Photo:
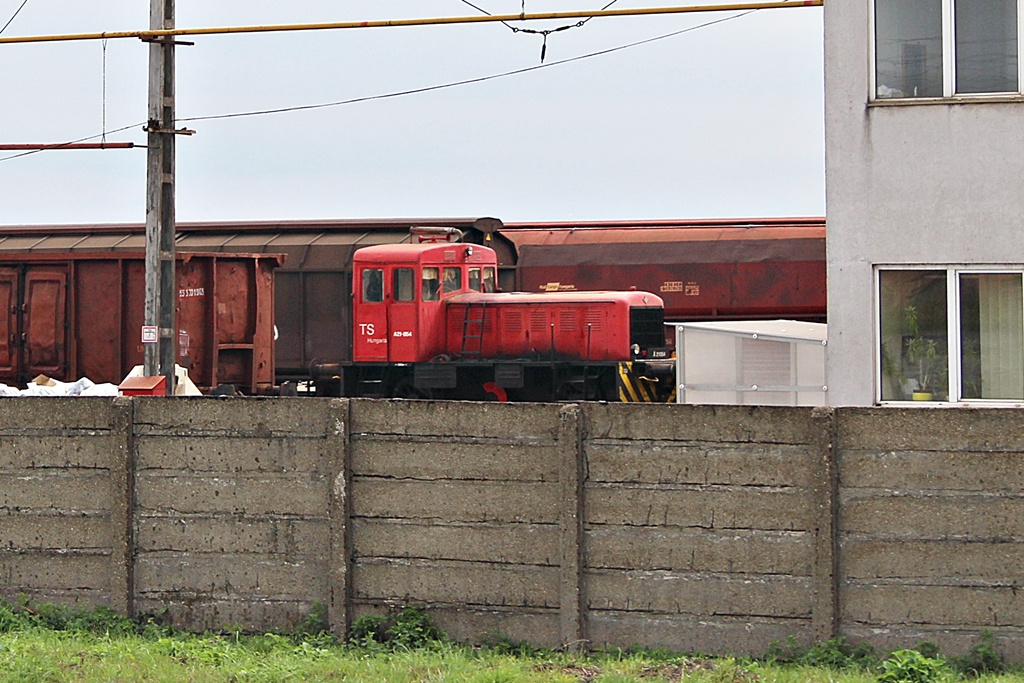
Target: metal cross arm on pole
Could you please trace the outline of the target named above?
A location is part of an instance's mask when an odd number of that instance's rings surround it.
[[[0,144],[0,151],[35,151],[58,150],[90,150],[113,149],[130,149],[136,147],[135,142],[101,142],[99,143],[10,143]]]
[[[0,38],[0,44],[133,38],[153,42],[165,37],[295,31],[393,27],[566,19],[578,19],[598,17],[617,17],[712,12],[818,7],[823,6],[825,0],[792,0],[794,1],[746,2],[722,4],[570,11],[514,14],[362,21],[200,28],[180,28],[157,30],[51,35]]]

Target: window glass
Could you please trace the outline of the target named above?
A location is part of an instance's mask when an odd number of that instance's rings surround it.
[[[1024,298],[1021,274],[962,274],[959,279],[960,297],[960,328],[961,396],[966,399],[1024,399]]]
[[[875,0],[876,70],[876,98],[939,97],[943,95],[942,8],[941,0]]]
[[[468,268],[468,276],[469,288],[474,291],[480,292],[482,284],[481,281],[481,268]]]
[[[393,291],[395,300],[405,302],[414,301],[414,273],[412,268],[396,268],[393,272]]]
[[[364,302],[379,302],[383,301],[383,271],[380,269],[375,269],[367,268],[362,271],[362,296]]]
[[[881,400],[914,400],[931,401],[946,400],[948,396],[948,345],[946,275],[944,270],[880,271],[881,385]]]
[[[421,287],[422,292],[421,296],[423,301],[438,301],[440,288],[439,271],[438,267],[423,267],[421,277],[422,282]]]
[[[1017,17],[1016,0],[955,0],[955,25],[956,89],[958,93],[977,93],[1016,92],[1018,88],[1017,67]]]
[[[447,294],[458,291],[461,287],[461,268],[455,267],[445,267],[443,270],[443,293]]]
[[[484,269],[483,284],[483,292],[496,292],[496,284],[495,269],[492,267],[487,267]]]

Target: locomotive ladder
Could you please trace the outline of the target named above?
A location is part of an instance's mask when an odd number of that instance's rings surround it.
[[[462,358],[474,357],[479,359],[482,355],[482,350],[487,301],[476,303],[467,303],[464,317],[461,353]],[[474,317],[474,312],[479,317]],[[475,329],[475,333],[470,332]]]

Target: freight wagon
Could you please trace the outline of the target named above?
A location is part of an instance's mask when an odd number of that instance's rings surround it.
[[[96,382],[119,383],[134,366],[144,363],[144,351],[141,339],[145,301],[145,256],[140,252],[0,252],[0,383],[24,385],[40,374],[66,382],[85,376]],[[247,393],[262,393],[274,385],[274,270],[280,262],[277,256],[260,255],[179,253],[176,265],[178,296],[178,363],[189,370],[190,379],[203,390],[228,383]]]

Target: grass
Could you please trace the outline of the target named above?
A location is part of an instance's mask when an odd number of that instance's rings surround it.
[[[129,683],[140,682],[253,683],[293,681],[332,681],[388,683],[653,683],[686,681],[696,683],[875,683],[892,671],[924,672],[923,655],[915,651],[903,660],[904,667],[883,669],[878,658],[839,639],[801,649],[789,643],[773,649],[761,660],[693,657],[658,651],[614,651],[578,654],[532,648],[501,641],[485,649],[454,644],[444,639],[421,610],[405,610],[389,621],[365,622],[359,645],[338,643],[328,634],[306,625],[293,634],[186,634],[151,622],[135,623],[102,609],[86,610],[55,606],[12,606],[0,600],[0,681],[7,683]],[[981,640],[970,661],[942,660],[941,677],[927,680],[942,683],[968,679],[986,683],[1024,683],[1023,672],[983,673],[1003,666],[990,640]],[[929,660],[938,653],[927,651]]]

